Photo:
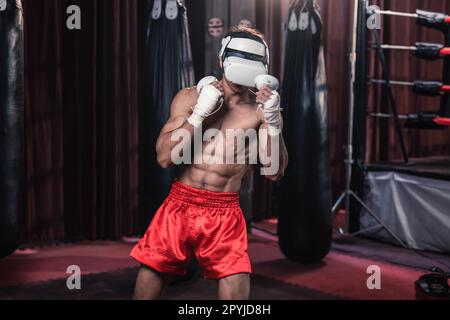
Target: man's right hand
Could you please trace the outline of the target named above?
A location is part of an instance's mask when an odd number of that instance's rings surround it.
[[[196,128],[200,127],[204,120],[214,112],[219,101],[223,96],[223,89],[220,84],[220,82],[215,82],[215,83],[207,85],[203,87],[198,98],[197,105],[193,109],[193,113],[188,119],[188,121],[192,126]]]

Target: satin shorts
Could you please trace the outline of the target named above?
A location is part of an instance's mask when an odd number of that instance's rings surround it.
[[[247,233],[245,220],[239,205],[239,198],[238,193],[219,193],[193,188],[176,181],[172,187],[169,195],[158,210],[144,236],[133,249],[129,255],[139,262],[161,273],[179,275],[186,275],[189,262],[195,257],[203,270],[204,277],[208,279],[220,279],[231,275],[252,272],[247,250]]]

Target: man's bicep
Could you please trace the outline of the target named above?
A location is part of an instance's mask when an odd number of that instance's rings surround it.
[[[161,131],[160,135],[161,135],[174,131],[182,126],[185,122],[188,116],[186,115],[174,115],[176,116],[172,116],[166,123]]]
[[[188,89],[184,89],[179,92],[175,97],[172,102],[171,107],[171,118],[182,116],[188,116],[192,113],[192,109],[195,105],[198,99],[198,95],[195,89],[189,88]]]
[[[196,98],[194,94],[191,89],[182,89],[173,100],[171,107],[170,117],[169,119],[163,128],[161,134],[164,134],[175,130],[182,126],[187,119],[192,113],[192,108],[196,102]]]

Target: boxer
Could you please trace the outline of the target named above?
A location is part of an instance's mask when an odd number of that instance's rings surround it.
[[[142,264],[136,280],[134,299],[142,300],[159,298],[173,275],[185,275],[187,264],[195,257],[203,270],[204,278],[218,280],[219,298],[223,300],[249,300],[251,266],[247,252],[247,241],[246,224],[239,203],[238,195],[242,180],[251,168],[251,164],[215,164],[193,161],[193,164],[184,164],[178,179],[174,182],[169,195],[157,212],[144,236],[133,249],[130,255]],[[271,153],[273,145],[279,148],[278,157],[263,165],[267,167],[278,161],[278,170],[266,177],[275,182],[283,177],[288,161],[288,155],[281,132],[282,124],[279,94],[268,86],[255,84],[255,79],[268,73],[269,50],[260,33],[253,29],[237,26],[229,32],[223,41],[220,53],[220,65],[225,75],[220,82],[210,77],[201,82],[200,87],[183,89],[173,100],[170,118],[161,131],[156,147],[159,165],[165,169],[174,165],[173,150],[181,144],[191,147],[194,139],[173,139],[183,132],[193,137],[196,132],[214,129],[220,132],[251,129],[261,133],[258,137],[267,143],[262,147]],[[212,140],[202,141],[203,147],[211,149]],[[236,148],[232,151],[236,154],[241,151]],[[218,155],[223,151],[216,148]],[[247,145],[244,152],[248,152]]]

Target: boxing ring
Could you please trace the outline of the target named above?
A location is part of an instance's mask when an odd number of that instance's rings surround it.
[[[346,164],[347,188],[333,209],[339,209],[339,204],[346,200],[346,233],[341,230],[341,234],[354,235],[364,235],[383,241],[392,242],[412,249],[448,252],[450,247],[450,183],[450,157],[439,157],[411,159],[405,141],[405,129],[414,130],[427,130],[433,132],[447,130],[450,124],[450,16],[440,13],[417,10],[415,14],[385,10],[370,5],[369,1],[361,0],[356,3],[352,62],[352,90],[351,95],[349,140]],[[443,43],[417,42],[413,45],[386,44],[382,42],[378,28],[366,29],[367,18],[390,16],[396,19],[414,19],[418,28],[427,28],[443,35]],[[402,156],[402,160],[377,162],[367,161],[366,146],[369,127],[368,121],[385,121],[391,120]],[[443,71],[441,79],[404,81],[396,79],[386,59],[385,52],[395,50],[402,54],[411,53],[416,61],[420,60],[428,64],[438,60],[443,60]],[[440,109],[434,112],[424,111],[404,115],[399,112],[393,86],[409,87],[412,95],[430,97],[440,104]],[[374,112],[368,98],[373,86],[384,85],[383,100],[391,113]],[[379,64],[382,72],[382,79],[378,79],[368,70],[371,63]],[[371,61],[371,57],[375,57],[375,61]]]
[[[368,165],[368,171],[365,182],[364,197],[366,204],[373,210],[378,213],[380,218],[406,243],[414,249],[444,252],[448,252],[450,247],[450,212],[449,208],[450,202],[450,157],[431,157],[433,158],[411,159],[411,163],[407,165],[399,161],[373,163]],[[360,223],[361,229],[366,229],[365,235],[384,241],[393,242],[392,237],[377,226],[377,222],[363,209],[360,216]]]

